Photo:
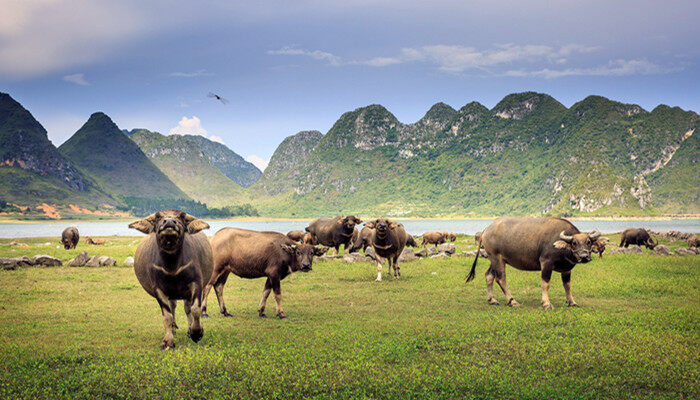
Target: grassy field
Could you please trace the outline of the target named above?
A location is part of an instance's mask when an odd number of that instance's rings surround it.
[[[283,304],[289,319],[259,319],[256,310],[264,281],[229,278],[224,295],[233,318],[220,317],[214,294],[209,297],[212,317],[204,321],[205,337],[196,345],[185,336],[186,320],[181,303],[175,315],[180,326],[174,351],[158,351],[162,336],[162,319],[155,300],[144,292],[123,259],[133,254],[139,237],[121,238],[107,237],[107,246],[80,245],[73,251],[56,248],[58,238],[19,240],[30,247],[8,246],[9,240],[0,240],[0,257],[49,254],[68,260],[80,251],[116,257],[118,266],[107,268],[32,267],[0,272],[0,399],[124,398],[398,398],[553,399],[576,398],[698,398],[700,394],[700,256],[658,256],[645,249],[643,255],[609,255],[573,269],[573,291],[580,308],[566,308],[558,273],[549,292],[556,309],[547,312],[540,309],[540,275],[508,268],[508,286],[523,307],[487,306],[483,274],[489,261],[479,261],[477,280],[467,285],[463,282],[472,258],[423,260],[402,264],[402,279],[375,283],[375,266],[368,263],[317,262],[309,274],[295,274],[282,282]],[[459,236],[458,251],[474,249],[472,237]],[[274,299],[268,300],[268,311],[274,311]],[[676,249],[686,242],[665,243]],[[620,236],[610,235],[614,244]]]

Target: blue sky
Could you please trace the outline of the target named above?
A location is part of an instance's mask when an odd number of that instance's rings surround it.
[[[0,5],[0,91],[6,91],[28,108],[46,128],[57,146],[75,132],[95,110],[107,113],[122,128],[145,128],[165,133],[195,133],[221,140],[241,155],[267,161],[283,138],[301,130],[316,129],[325,133],[343,112],[374,103],[383,104],[403,122],[415,122],[438,100],[457,108],[475,99],[490,108],[509,93],[533,90],[550,94],[568,107],[592,93],[640,105],[649,111],[660,103],[700,111],[698,1],[389,1],[200,1],[4,0]],[[226,106],[206,96],[211,91],[229,100]]]

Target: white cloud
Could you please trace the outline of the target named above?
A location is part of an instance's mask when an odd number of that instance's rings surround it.
[[[320,50],[311,51],[292,47],[285,47],[279,50],[268,51],[267,54],[276,55],[300,55],[327,61],[330,66],[361,65],[376,67],[385,67],[393,65],[409,63],[423,63],[435,65],[439,71],[454,73],[462,73],[470,71],[480,71],[492,76],[533,77],[555,78],[578,75],[601,76],[617,76],[639,74],[644,75],[666,73],[678,71],[683,68],[664,68],[645,59],[617,59],[601,65],[580,67],[564,67],[582,55],[598,51],[601,47],[576,44],[568,44],[564,46],[500,44],[488,49],[478,49],[474,47],[457,45],[436,45],[402,48],[398,55],[376,57],[365,60],[344,60],[339,56]],[[515,70],[508,68],[515,64],[528,67]]]
[[[245,158],[245,160],[251,163],[256,166],[256,167],[262,171],[264,171],[267,166],[268,166],[270,160],[266,160],[256,155],[250,155]]]
[[[91,84],[90,83],[86,81],[83,73],[75,73],[77,74],[66,75],[62,78],[64,81],[72,83],[83,86],[87,86]]]
[[[287,46],[277,50],[271,50],[267,51],[267,55],[280,55],[307,56],[319,60],[327,61],[329,65],[336,66],[341,66],[341,58],[333,54],[323,51],[318,50],[310,51],[289,46]]]
[[[206,129],[203,128],[201,121],[197,116],[193,116],[190,118],[183,116],[181,120],[178,123],[178,125],[170,129],[169,134],[172,135],[197,135],[205,137],[212,141],[220,143],[226,145],[221,136],[209,135]]]
[[[205,76],[212,76],[213,74],[205,70],[206,69],[202,69],[192,72],[173,72],[168,75],[171,77],[182,77],[187,78]]]

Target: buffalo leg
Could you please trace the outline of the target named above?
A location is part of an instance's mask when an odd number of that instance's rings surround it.
[[[214,285],[214,289],[216,294],[220,309],[221,314],[226,317],[232,317],[232,314],[229,313],[226,308],[223,295],[223,289],[229,275],[229,271],[227,271],[220,275],[218,279]]]
[[[520,304],[515,300],[510,292],[507,287],[506,278],[505,263],[502,257],[498,256],[491,264],[491,268],[493,271],[497,282],[506,297],[507,305],[514,307],[520,306]]]
[[[281,293],[280,279],[275,276],[269,278],[270,280],[276,303],[276,315],[281,319],[287,318],[284,312],[282,308],[281,303],[282,298]]]
[[[560,274],[565,291],[566,297],[566,302],[568,306],[573,307],[578,307],[578,305],[575,301],[572,294],[571,289],[571,271]]]
[[[173,331],[179,329],[178,325],[177,325],[175,316],[176,302],[175,300],[170,300],[169,304],[173,315],[173,320],[172,327]]]
[[[393,263],[394,273],[394,277],[398,279],[400,276],[400,269],[399,264],[398,257],[397,255],[394,259]]]
[[[194,282],[191,286],[191,297],[185,300],[184,305],[185,310],[188,320],[189,329],[187,335],[196,343],[203,337],[203,329],[201,323],[201,302],[200,304],[201,292],[196,287]]]
[[[159,303],[163,317],[164,331],[164,335],[162,343],[160,347],[161,351],[162,350],[175,347],[174,341],[173,328],[172,330],[174,319],[173,311],[170,307],[170,301],[164,293],[160,289],[156,289],[157,299]]]
[[[269,278],[267,278],[264,288],[261,300],[258,308],[259,316],[260,317],[265,318],[266,316],[264,312],[265,308],[266,302],[272,289],[271,283]]]
[[[382,280],[382,275],[381,277],[382,271],[381,257],[378,255],[376,256],[377,266],[377,278],[374,280],[377,282],[381,282]]]
[[[207,310],[207,306],[208,298],[210,291],[214,285],[226,271],[225,269],[217,269],[215,265],[215,268],[209,281],[204,288],[203,292],[202,301],[202,316],[206,318],[209,317]]]
[[[541,280],[542,292],[542,300],[541,305],[545,310],[549,310],[554,309],[552,305],[549,298],[549,291],[552,269],[547,266],[542,266]]]
[[[493,285],[495,277],[494,273],[491,267],[489,267],[486,271],[485,275],[487,287],[488,298],[487,300],[490,305],[499,305],[499,303],[495,298],[493,292]]]

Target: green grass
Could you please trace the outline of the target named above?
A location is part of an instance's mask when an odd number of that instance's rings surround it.
[[[54,247],[58,238],[21,240],[32,247],[7,247],[8,240],[0,240],[0,257],[49,253],[67,260],[82,250],[114,256],[120,264],[112,268],[33,267],[0,272],[0,397],[5,398],[280,398],[532,398],[699,398],[700,348],[698,295],[700,257],[657,256],[645,249],[643,255],[608,255],[573,270],[573,290],[580,308],[567,309],[557,273],[550,292],[555,311],[541,311],[539,274],[508,269],[508,286],[523,307],[517,308],[487,306],[483,277],[488,261],[479,261],[477,280],[465,285],[464,278],[473,259],[422,260],[402,265],[402,279],[374,283],[375,265],[367,263],[317,262],[310,274],[294,274],[282,282],[283,304],[289,320],[258,319],[256,309],[264,281],[229,278],[224,295],[233,318],[220,317],[213,293],[209,298],[212,317],[204,321],[205,337],[197,345],[186,338],[186,320],[180,304],[175,315],[180,326],[175,351],[161,352],[162,320],[156,302],[142,290],[131,269],[123,266],[123,259],[133,253],[138,238],[109,238],[105,247],[82,245],[69,252]],[[474,248],[472,237],[459,236],[458,251]],[[268,315],[274,314],[274,299],[268,300]],[[680,242],[666,243],[677,249],[685,244]],[[613,244],[620,236],[610,235]]]

